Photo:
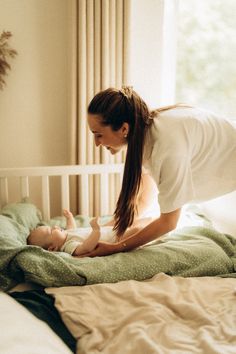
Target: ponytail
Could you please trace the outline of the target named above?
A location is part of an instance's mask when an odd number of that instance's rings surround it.
[[[138,94],[129,86],[124,86],[121,90],[110,88],[100,92],[93,98],[88,107],[88,113],[102,116],[101,124],[110,126],[115,131],[121,128],[124,122],[129,123],[129,131],[127,137],[127,150],[122,185],[114,214],[114,230],[116,230],[118,237],[122,235],[128,227],[132,225],[134,218],[137,201],[137,197],[141,182],[143,155],[146,134],[148,127],[152,121],[149,110],[146,104]]]

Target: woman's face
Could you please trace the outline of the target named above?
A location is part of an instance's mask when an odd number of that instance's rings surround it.
[[[92,114],[88,114],[88,122],[89,128],[94,135],[94,137],[95,145],[98,146],[102,145],[103,146],[109,150],[111,154],[115,154],[121,150],[121,149],[127,145],[127,138],[126,138],[128,133],[129,127],[128,123],[125,122],[119,130],[115,131],[111,129],[111,126],[105,126],[100,123],[101,121],[101,116],[99,115]]]

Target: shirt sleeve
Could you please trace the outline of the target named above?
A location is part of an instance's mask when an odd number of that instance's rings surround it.
[[[159,193],[158,198],[161,212],[166,213],[171,212],[182,207],[185,204],[191,201],[194,197],[194,191],[192,177],[191,164],[189,160],[189,156],[184,155],[180,154],[170,154],[163,159],[160,163],[158,170],[159,170],[159,176],[156,176],[158,183],[157,182]]]

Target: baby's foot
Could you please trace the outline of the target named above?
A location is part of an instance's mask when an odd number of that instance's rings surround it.
[[[100,230],[100,225],[98,223],[98,217],[93,218],[90,222],[90,224],[93,230]]]
[[[67,217],[65,218],[69,218],[73,217],[73,215],[69,210],[65,209],[63,211],[63,216]]]

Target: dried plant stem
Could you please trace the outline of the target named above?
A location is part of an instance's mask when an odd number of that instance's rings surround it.
[[[11,32],[7,31],[3,31],[1,35],[0,36],[0,90],[4,90],[3,89],[6,84],[6,83],[3,77],[7,75],[7,71],[11,69],[11,67],[7,60],[10,58],[14,58],[17,54],[16,50],[13,49],[9,46],[8,41],[11,36],[12,36]]]

